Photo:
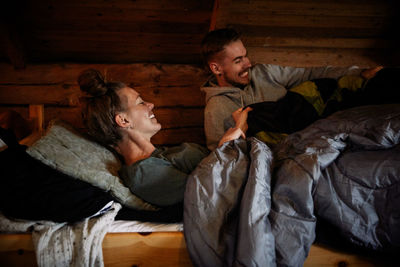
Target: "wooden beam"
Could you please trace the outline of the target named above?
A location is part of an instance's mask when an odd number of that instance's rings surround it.
[[[220,0],[214,0],[213,8],[210,20],[210,24],[209,31],[211,31],[216,29],[217,17],[218,17]]]
[[[33,124],[33,131],[35,131],[41,134],[43,133],[45,128],[44,121],[44,105],[30,105],[29,108],[29,118],[32,120]]]
[[[218,0],[219,7],[218,8],[217,12],[216,23],[215,28],[219,29],[220,28],[225,28],[228,24],[229,20],[230,8],[233,1],[231,0]]]

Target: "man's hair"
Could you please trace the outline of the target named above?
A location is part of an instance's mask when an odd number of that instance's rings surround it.
[[[205,65],[209,68],[208,63],[216,54],[224,50],[225,46],[240,39],[240,34],[232,28],[223,28],[208,32],[203,39],[201,44],[203,61]]]

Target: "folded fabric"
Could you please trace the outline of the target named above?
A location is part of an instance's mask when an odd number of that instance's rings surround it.
[[[27,149],[27,153],[36,159],[51,167],[79,180],[87,182],[110,193],[118,202],[128,207],[141,210],[158,210],[154,206],[144,201],[130,192],[129,188],[125,186],[118,175],[118,171],[121,167],[121,164],[117,157],[109,150],[103,146],[92,141],[78,132],[72,127],[65,122],[59,120],[55,120],[50,123],[45,136],[40,139]]]
[[[21,219],[36,220],[49,220],[57,222],[75,222],[95,214],[113,199],[108,193],[83,181],[77,180],[46,165],[27,154],[24,146],[20,146],[10,132],[1,128],[0,135],[3,141],[7,142],[8,148],[0,153],[0,165],[2,171],[0,181],[0,209],[5,215]]]

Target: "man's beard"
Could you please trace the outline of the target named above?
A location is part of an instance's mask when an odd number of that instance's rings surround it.
[[[227,82],[232,85],[232,86],[237,87],[241,89],[245,88],[249,83],[250,82],[249,80],[249,76],[247,77],[247,81],[246,83],[242,83],[238,82],[233,79],[232,79],[224,73],[225,78],[226,82]],[[247,69],[242,71],[239,73],[239,77],[243,72],[249,72],[249,69]]]

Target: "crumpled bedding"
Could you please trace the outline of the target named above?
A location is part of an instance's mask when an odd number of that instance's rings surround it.
[[[302,266],[316,237],[316,226],[319,220],[339,234],[341,240],[367,250],[387,252],[398,252],[400,248],[400,161],[400,105],[364,106],[338,112],[327,118],[316,122],[302,131],[294,133],[272,151],[268,146],[254,138],[233,141],[225,144],[203,160],[189,178],[185,194],[184,221],[184,232],[189,253],[195,266]]]
[[[102,245],[104,237],[121,207],[119,203],[114,202],[110,208],[100,216],[88,218],[72,224],[47,221],[30,221],[26,220],[10,219],[4,216],[0,212],[0,232],[5,233],[32,232],[32,238],[36,257],[37,265],[42,267],[61,266],[70,267],[75,266],[79,267],[104,266],[103,259]]]

